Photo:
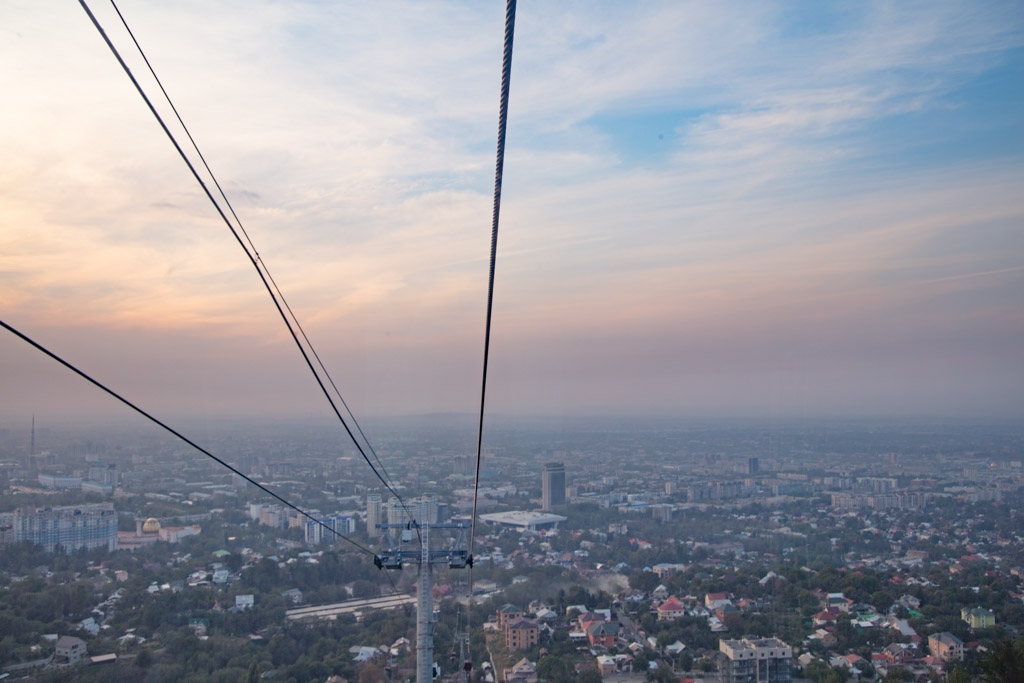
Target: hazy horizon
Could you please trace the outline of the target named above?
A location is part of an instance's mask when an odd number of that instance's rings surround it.
[[[520,3],[513,63],[488,399],[489,415],[738,417],[745,419],[940,418],[1024,419],[1024,130],[1024,13],[1018,3],[950,1],[823,6],[813,3]],[[473,414],[479,398],[503,9],[499,4],[400,2],[353,6],[300,2],[202,3],[138,3],[122,10],[357,418],[432,413]],[[10,104],[0,114],[0,318],[160,417],[239,415],[329,419],[329,410],[251,268],[80,8],[13,2],[0,7],[2,79]],[[124,416],[124,409],[8,333],[0,334],[0,416]],[[158,92],[110,7],[92,8],[155,102]]]

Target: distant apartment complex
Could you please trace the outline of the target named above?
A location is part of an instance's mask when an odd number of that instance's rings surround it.
[[[566,504],[566,477],[564,463],[552,462],[544,465],[542,476],[542,510],[549,510]]]
[[[353,533],[355,529],[355,518],[351,515],[335,515],[319,519],[319,523],[307,519],[305,525],[305,541],[310,544],[333,543],[339,540],[339,534],[347,536]]]
[[[421,524],[436,524],[447,520],[448,514],[448,506],[439,504],[436,495],[417,497],[404,502],[394,499],[384,505],[384,514],[388,524],[395,524],[404,525],[413,520]]]
[[[745,638],[738,640],[728,640],[724,639],[720,641],[720,651],[725,655],[727,662],[724,668],[724,680],[730,683],[790,683],[792,679],[792,648],[784,642],[776,638],[752,639]]]
[[[366,519],[367,533],[371,536],[380,533],[376,526],[385,523],[383,508],[384,503],[380,494],[368,494],[366,501]]]
[[[10,529],[4,533],[5,540],[15,542],[27,540],[41,546],[49,552],[55,552],[58,548],[66,552],[72,552],[84,548],[104,548],[110,551],[116,550],[118,546],[118,519],[112,503],[102,503],[76,506],[34,508],[23,508],[6,515],[3,526],[10,523]]]
[[[837,509],[848,509],[869,508],[878,510],[885,509],[915,509],[924,508],[928,495],[920,492],[901,492],[897,493],[863,494],[837,493],[832,493],[832,506]]]

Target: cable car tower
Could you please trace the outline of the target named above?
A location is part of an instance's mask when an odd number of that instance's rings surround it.
[[[385,530],[384,538],[388,546],[374,561],[378,568],[388,570],[401,570],[406,563],[418,565],[417,608],[416,683],[431,683],[434,678],[433,667],[434,653],[433,630],[434,619],[432,594],[433,586],[432,574],[434,564],[447,564],[449,568],[460,569],[471,568],[473,562],[466,545],[466,530],[471,528],[471,524],[462,522],[429,524],[414,521],[403,524],[377,524],[378,528]],[[433,550],[430,545],[430,533],[432,529],[452,529],[459,530],[455,540],[448,548]],[[403,546],[411,543],[419,535],[420,547],[407,549]],[[400,531],[399,540],[395,539],[392,530]]]

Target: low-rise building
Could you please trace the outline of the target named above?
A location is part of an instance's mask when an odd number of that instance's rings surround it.
[[[507,603],[499,607],[496,613],[496,618],[498,629],[503,632],[509,623],[520,620],[525,616],[524,610],[517,606]]]
[[[67,666],[75,664],[83,659],[87,653],[86,643],[82,639],[72,636],[63,636],[58,639],[56,644],[53,662],[56,665],[63,665]]]
[[[511,668],[505,670],[505,679],[506,683],[537,683],[538,679],[536,669],[536,664],[530,661],[524,657]]]
[[[670,597],[657,607],[657,617],[659,621],[664,621],[673,620],[684,616],[686,612],[686,606],[674,597]]]
[[[745,638],[737,640],[720,640],[720,649],[727,661],[724,670],[724,679],[729,683],[790,683],[792,679],[792,648],[778,638],[750,639]]]
[[[964,656],[964,643],[956,636],[948,632],[943,632],[930,635],[928,639],[928,644],[931,654],[945,662],[962,661]]]
[[[732,604],[732,597],[730,594],[722,592],[718,592],[714,593],[706,593],[704,603],[706,608],[713,610],[728,604]]]
[[[996,622],[995,615],[990,610],[980,607],[972,608],[962,608],[961,613],[961,617],[972,629],[976,629],[994,626]]]
[[[591,646],[602,646],[606,648],[610,648],[615,647],[618,641],[620,626],[617,622],[600,622],[596,623],[591,623],[586,630],[589,642]]]
[[[74,506],[23,508],[15,512],[13,527],[15,541],[27,540],[41,546],[48,552],[55,552],[58,548],[65,552],[74,552],[84,548],[104,548],[110,551],[116,551],[118,539],[117,531],[118,521],[117,514],[112,503],[101,503]]]
[[[506,647],[510,650],[524,650],[538,644],[539,640],[539,629],[538,625],[535,621],[528,619],[522,618],[511,622],[506,625],[504,631]]]

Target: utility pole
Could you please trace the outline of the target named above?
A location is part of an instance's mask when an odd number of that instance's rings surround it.
[[[470,525],[465,523],[422,524],[414,521],[406,524],[379,524],[378,528],[387,529],[385,536],[389,546],[379,557],[377,563],[379,568],[401,570],[405,562],[418,564],[416,670],[418,683],[432,683],[434,678],[433,669],[434,657],[433,626],[434,622],[432,592],[432,569],[434,564],[446,564],[451,568],[464,568],[472,566],[472,559],[462,546],[465,534]],[[430,545],[430,529],[459,529],[458,537],[452,546],[434,551]],[[421,548],[404,549],[403,545],[412,542],[417,530]],[[391,532],[392,528],[400,530],[400,537],[397,542]]]

